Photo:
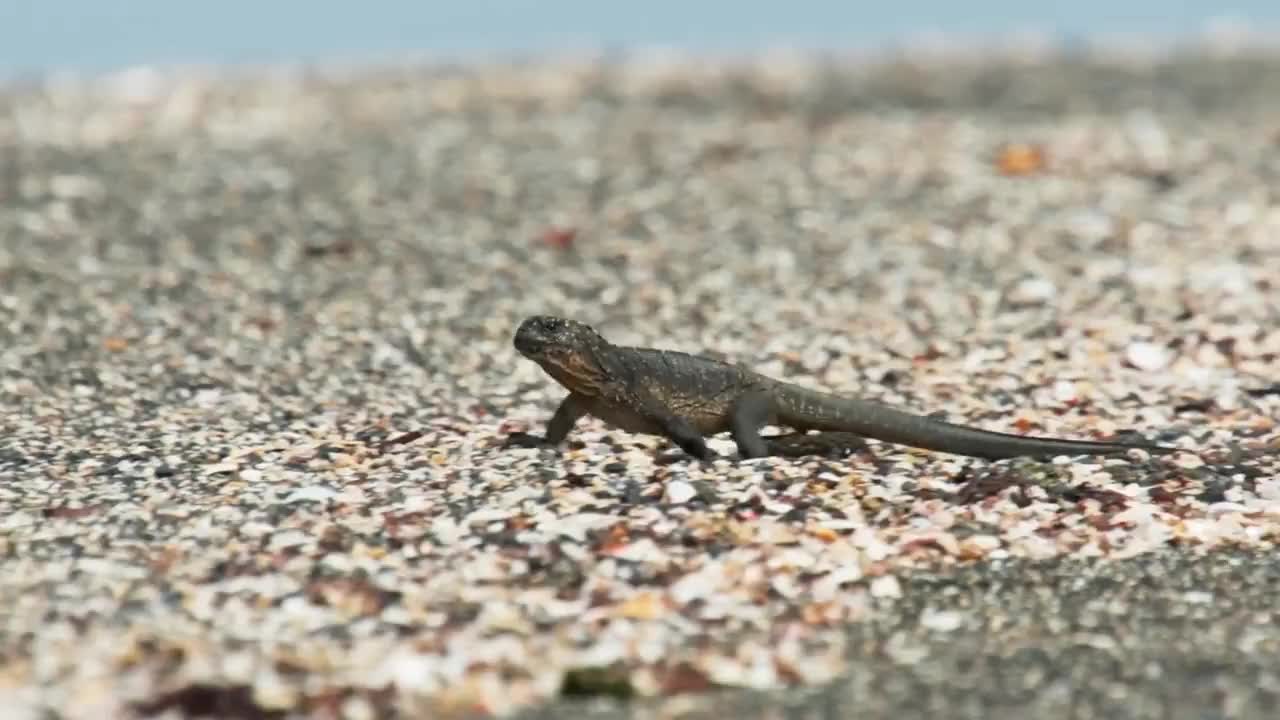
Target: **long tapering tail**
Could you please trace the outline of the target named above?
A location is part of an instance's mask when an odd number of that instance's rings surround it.
[[[775,407],[778,423],[805,430],[845,431],[882,441],[936,451],[989,459],[1035,456],[1121,454],[1133,449],[1162,454],[1178,450],[1167,446],[1117,442],[1074,440],[1010,434],[960,425],[904,411],[874,402],[832,395],[789,384],[780,384]]]

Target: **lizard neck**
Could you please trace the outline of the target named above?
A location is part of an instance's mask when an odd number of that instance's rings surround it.
[[[613,380],[610,370],[609,347],[593,347],[568,355],[563,362],[542,362],[544,371],[570,392],[589,397],[600,397]]]

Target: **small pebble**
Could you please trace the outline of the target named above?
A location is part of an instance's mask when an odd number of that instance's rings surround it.
[[[665,499],[674,504],[682,504],[696,497],[698,493],[696,488],[692,484],[685,482],[676,480],[667,483],[665,493]]]
[[[922,614],[920,620],[921,626],[937,632],[950,632],[962,627],[965,618],[963,614],[955,611],[935,611],[929,610]]]
[[[891,575],[883,575],[873,579],[870,584],[870,591],[873,597],[882,599],[889,598],[898,598],[902,597],[902,591],[901,586],[897,578]]]
[[[1135,367],[1141,370],[1152,372],[1161,370],[1168,366],[1171,361],[1171,354],[1167,348],[1153,343],[1140,342],[1129,345],[1126,351],[1126,359]]]

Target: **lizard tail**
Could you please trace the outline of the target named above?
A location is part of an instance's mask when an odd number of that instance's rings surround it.
[[[1135,448],[1155,453],[1175,452],[1176,448],[1155,445],[1114,442],[1060,439],[996,432],[952,423],[904,411],[877,403],[832,395],[797,386],[788,386],[779,390],[775,404],[776,419],[781,424],[802,430],[845,431],[882,441],[936,451],[989,459],[999,459],[1028,456],[1049,457],[1059,455],[1093,455],[1120,454]]]

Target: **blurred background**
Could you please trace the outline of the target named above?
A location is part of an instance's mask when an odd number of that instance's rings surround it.
[[[215,3],[177,3],[158,0],[0,0],[0,72],[8,74],[62,70],[101,72],[139,64],[230,64],[284,62],[393,60],[405,57],[465,59],[494,54],[624,50],[657,46],[697,51],[740,52],[765,47],[872,49],[898,43],[944,38],[968,41],[1024,35],[1068,44],[1076,38],[1167,41],[1201,37],[1206,33],[1265,34],[1280,28],[1280,3],[1276,0],[1238,0],[1228,3],[1205,0],[1078,0],[1056,4],[1009,0],[898,0],[891,2],[824,0],[655,0],[633,3],[607,3],[596,0],[467,0],[463,2],[396,0],[332,3],[297,0],[225,0]]]

